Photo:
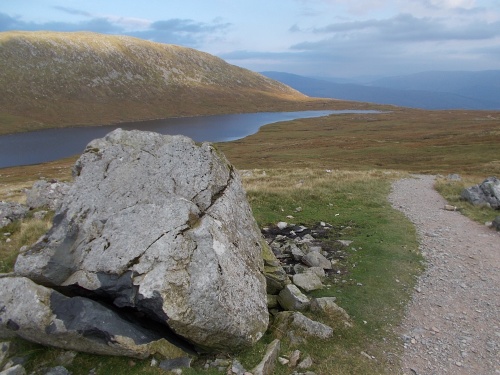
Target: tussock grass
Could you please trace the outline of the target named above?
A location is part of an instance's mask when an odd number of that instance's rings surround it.
[[[14,264],[18,254],[19,249],[23,246],[28,246],[34,243],[44,234],[49,230],[52,224],[52,214],[48,214],[43,220],[38,220],[33,218],[29,218],[22,221],[17,221],[7,226],[0,229],[0,273],[12,272]],[[11,235],[8,236],[4,235],[7,233]]]

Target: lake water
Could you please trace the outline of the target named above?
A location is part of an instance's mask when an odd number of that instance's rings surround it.
[[[257,132],[260,127],[267,124],[301,118],[321,117],[333,114],[358,113],[378,113],[378,111],[344,110],[326,110],[322,111],[272,112],[174,118],[136,122],[122,123],[114,125],[54,129],[0,136],[0,168],[41,163],[60,159],[81,153],[91,140],[102,137],[114,129],[119,128],[126,130],[138,129],[173,135],[180,134],[185,135],[197,141],[221,142],[239,139]]]

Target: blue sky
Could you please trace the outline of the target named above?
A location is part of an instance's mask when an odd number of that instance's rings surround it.
[[[465,70],[470,71],[500,69],[500,0],[224,0],[0,0],[0,31],[17,30],[92,31],[103,33],[128,35],[163,43],[176,44],[201,50],[218,56],[233,64],[257,71],[273,70],[313,76],[351,77],[364,76],[391,76],[430,70]]]

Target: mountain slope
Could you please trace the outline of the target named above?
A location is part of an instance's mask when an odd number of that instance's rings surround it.
[[[436,89],[447,85],[445,84],[433,86],[423,84],[419,86],[410,86],[398,81],[385,80],[378,80],[369,85],[337,83],[316,78],[310,78],[282,72],[261,72],[266,76],[284,83],[310,96],[351,100],[383,104],[390,104],[415,108],[432,109],[500,109],[500,101],[499,90],[489,86],[477,85],[475,90],[471,87],[453,92],[443,92]],[[495,91],[498,95],[492,95]]]
[[[280,108],[307,99],[304,95],[280,83],[253,72],[229,64],[214,56],[188,48],[151,42],[129,37],[104,35],[91,33],[17,32],[0,32],[0,126],[11,123],[39,123],[41,127],[71,124],[94,124],[150,118],[189,115],[259,111]]]

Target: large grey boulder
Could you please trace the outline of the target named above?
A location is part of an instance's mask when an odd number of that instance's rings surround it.
[[[46,236],[18,257],[15,267],[16,272],[44,285],[61,287],[74,292],[85,290],[87,294],[111,300],[118,307],[131,308],[162,324],[166,324],[178,335],[205,349],[237,349],[254,344],[266,330],[269,318],[266,303],[266,284],[263,274],[262,239],[248,203],[239,177],[225,158],[212,145],[205,143],[198,145],[188,138],[181,136],[167,136],[149,132],[118,130],[91,142],[74,167],[75,181],[56,214],[52,228]]]
[[[482,205],[489,206],[494,209],[500,209],[500,179],[493,177],[489,177],[482,182],[482,183],[468,188],[463,190],[461,194],[462,199],[468,201],[474,205]]]
[[[165,355],[171,354],[178,355],[184,355],[183,351],[165,341],[159,332],[149,330],[122,318],[116,313],[97,302],[83,297],[67,297],[51,289],[36,284],[27,278],[19,277],[0,278],[0,336],[4,338],[18,337],[41,344],[72,350],[87,352],[96,354],[126,356],[144,358],[158,351]],[[162,353],[161,347],[165,348]]]
[[[26,203],[28,207],[33,208],[47,207],[52,210],[57,210],[62,203],[63,199],[70,189],[70,184],[56,181],[38,180],[40,181],[35,182],[31,189],[26,191]]]
[[[0,228],[4,227],[8,225],[17,220],[24,218],[29,211],[28,207],[24,205],[18,203],[10,202],[0,201]]]

